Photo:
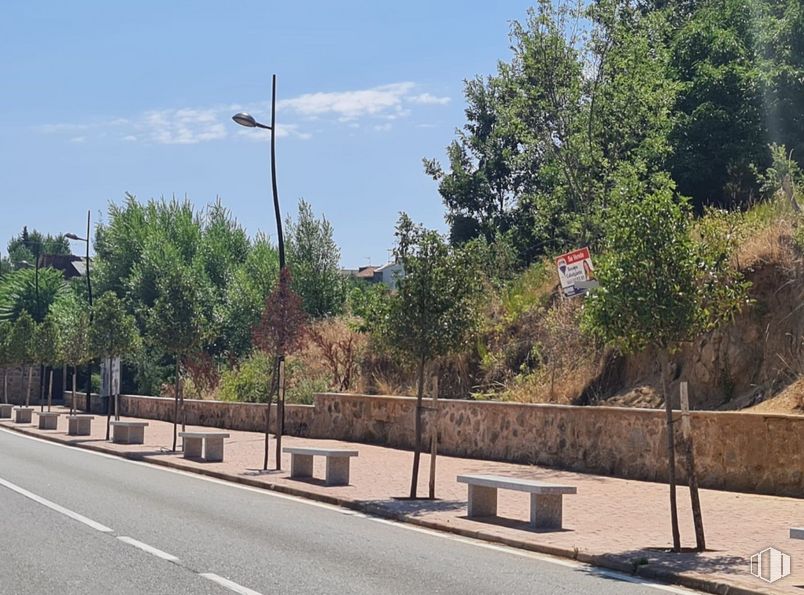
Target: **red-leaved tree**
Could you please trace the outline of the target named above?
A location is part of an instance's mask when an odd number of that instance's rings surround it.
[[[268,465],[271,406],[274,393],[277,393],[277,425],[276,470],[281,469],[281,438],[283,433],[284,409],[284,359],[286,355],[299,349],[304,338],[307,322],[307,316],[303,309],[301,297],[291,288],[291,274],[286,267],[280,271],[279,283],[266,298],[265,306],[260,320],[253,330],[253,338],[255,346],[264,353],[274,358],[273,371],[269,389],[266,413],[264,462],[263,470],[267,470]]]

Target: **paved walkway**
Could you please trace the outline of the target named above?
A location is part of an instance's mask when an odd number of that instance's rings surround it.
[[[666,551],[670,544],[667,486],[661,484],[559,471],[541,467],[449,457],[438,457],[437,501],[409,501],[395,499],[408,494],[413,453],[374,445],[283,437],[283,446],[345,447],[359,449],[359,457],[352,460],[350,486],[325,487],[322,480],[293,480],[289,479],[290,456],[283,456],[283,471],[261,472],[264,442],[262,434],[232,430],[225,444],[225,462],[209,463],[185,459],[169,451],[172,441],[172,424],[148,419],[144,445],[122,445],[105,442],[105,418],[96,416],[91,437],[66,436],[66,420],[61,417],[56,431],[40,431],[32,425],[19,426],[6,419],[0,425],[69,443],[306,496],[446,530],[548,553],[554,553],[623,569],[638,568],[639,575],[656,576],[669,571],[681,576],[682,583],[695,587],[699,580],[707,581],[710,590],[716,584],[767,593],[804,593],[804,541],[789,539],[789,527],[804,525],[804,499],[777,497],[710,490],[700,491],[709,552],[673,554]],[[505,491],[499,492],[499,521],[480,521],[466,518],[466,486],[454,480],[461,473],[489,473],[532,478],[577,486],[578,494],[564,497],[564,529],[560,531],[536,531],[528,528],[528,494]],[[791,555],[793,574],[771,586],[748,574],[749,556],[771,545]],[[686,488],[678,492],[683,546],[694,547],[694,534]],[[429,458],[425,453],[419,479],[419,495],[427,495]],[[316,456],[314,474],[323,479],[324,459]],[[273,468],[275,441],[271,440],[271,464]]]

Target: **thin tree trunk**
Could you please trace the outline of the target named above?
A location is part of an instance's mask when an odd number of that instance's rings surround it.
[[[108,441],[110,438],[110,424],[113,406],[112,395],[106,395],[106,407],[107,423],[106,440]],[[107,358],[107,366],[109,382],[108,382],[110,393],[112,384],[111,378],[112,362],[111,358]],[[101,392],[103,392],[103,387],[101,386]]]
[[[673,418],[671,398],[668,389],[667,375],[668,359],[666,348],[661,348],[661,355],[660,359],[661,369],[661,377],[662,387],[665,404],[667,431],[668,461],[668,472],[670,492],[670,506],[673,544],[673,550],[677,552],[680,551],[680,536],[678,518],[676,487],[675,448]]]
[[[8,372],[7,368],[4,368],[4,392],[3,390],[4,398],[4,404],[8,404],[8,393],[7,389],[8,385]]]
[[[267,406],[265,418],[265,434],[264,455],[263,470],[267,471],[268,466],[271,412],[274,390],[278,382],[278,373],[279,359],[275,357],[272,376],[267,397]]]
[[[284,431],[284,413],[285,365],[284,355],[279,358],[278,374],[277,397],[277,422],[276,445],[276,470],[281,470],[281,450],[282,438]]]
[[[694,459],[694,447],[689,412],[689,402],[687,390],[688,387],[687,382],[682,382],[680,388],[682,415],[682,432],[684,440],[686,469],[690,493],[691,503],[696,539],[696,549],[701,552],[705,551],[705,538],[699,494],[697,477]]]
[[[44,411],[44,403],[45,391],[47,383],[47,378],[45,372],[45,367],[41,362],[39,365],[40,393],[40,411]]]
[[[177,427],[179,412],[179,371],[180,367],[178,354],[176,354],[175,369],[175,384],[174,405],[173,428],[173,440],[172,451],[175,452],[177,445]]]
[[[411,481],[410,494],[411,499],[417,498],[417,488],[420,459],[422,444],[422,404],[424,384],[424,373],[425,357],[421,356],[418,366],[418,382],[417,397],[415,415],[415,438],[414,457]]]
[[[435,499],[436,469],[438,430],[438,376],[434,375],[432,379],[432,422],[431,429],[430,462],[429,495],[429,499]]]
[[[76,398],[77,368],[76,366],[73,366],[72,385],[72,395],[70,413],[71,415],[75,415],[77,412]]]
[[[28,374],[27,388],[26,395],[26,407],[30,407],[30,399],[32,379],[33,368],[33,364],[29,365]]]
[[[181,381],[181,377],[179,375],[179,382],[177,386],[178,392],[179,394],[180,412],[182,427],[182,432],[186,432],[186,414],[184,402],[183,385]],[[183,439],[182,441],[182,452],[183,450]]]
[[[51,368],[49,372],[49,376],[48,397],[48,412],[51,412],[52,402],[53,377],[53,369]]]

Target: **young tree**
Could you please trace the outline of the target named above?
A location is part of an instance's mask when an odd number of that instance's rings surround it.
[[[93,323],[90,329],[89,337],[91,347],[90,351],[95,356],[109,360],[136,352],[139,348],[140,339],[135,320],[133,316],[127,313],[123,303],[112,291],[104,293],[94,304],[93,311]],[[106,439],[109,440],[109,428],[112,408],[111,403],[107,410],[107,430]],[[116,408],[114,414],[118,414]]]
[[[8,404],[8,367],[15,363],[12,358],[11,347],[10,343],[13,326],[9,321],[0,321],[0,367],[3,371],[3,403]]]
[[[302,300],[292,287],[292,277],[289,269],[285,268],[280,271],[279,283],[267,298],[260,322],[253,330],[254,345],[267,356],[274,358],[273,372],[268,397],[266,413],[264,461],[263,469],[267,470],[269,450],[269,440],[271,407],[273,394],[277,391],[278,405],[276,467],[281,469],[281,443],[283,409],[284,357],[300,347],[305,331],[307,316],[302,306]]]
[[[391,299],[385,332],[389,344],[415,365],[417,372],[417,394],[415,424],[415,444],[410,497],[416,498],[420,457],[422,446],[422,404],[426,365],[434,358],[445,355],[466,345],[475,327],[474,297],[479,289],[471,256],[468,252],[450,248],[438,233],[413,224],[407,215],[402,214],[397,225],[396,233],[398,242],[396,253],[404,268],[404,277],[398,280],[398,293]]]
[[[60,354],[59,359],[72,368],[72,394],[71,413],[75,410],[77,368],[87,363],[90,358],[90,349],[89,340],[90,326],[89,315],[85,303],[73,295],[56,304],[52,311],[56,321],[61,339],[60,344]]]
[[[184,426],[183,407],[183,397],[181,393],[181,374],[182,358],[200,349],[209,333],[209,325],[205,315],[200,282],[194,271],[182,266],[171,266],[163,271],[157,282],[157,297],[145,323],[150,341],[156,346],[173,355],[175,359],[175,400],[173,426],[173,452],[176,448],[180,402],[182,411],[182,422]]]
[[[637,167],[623,167],[611,199],[611,205],[607,214],[606,253],[599,259],[596,274],[601,286],[585,301],[584,327],[595,336],[627,353],[653,347],[660,353],[661,379],[667,423],[667,440],[672,534],[675,551],[681,549],[677,515],[675,445],[671,398],[668,389],[668,353],[707,330],[732,313],[740,303],[741,285],[728,283],[713,283],[709,280],[719,272],[710,268],[693,243],[688,230],[689,220],[687,203],[675,196],[673,183],[667,174],[657,174],[644,182]]]
[[[52,367],[56,365],[59,359],[60,347],[60,342],[59,329],[55,320],[52,314],[48,314],[40,325],[38,325],[36,336],[36,357],[40,364],[44,367],[46,374],[42,377],[43,387],[43,395],[45,391],[48,396],[48,412],[52,405]],[[40,407],[44,410],[44,399],[40,403]]]
[[[297,221],[288,219],[286,241],[288,253],[288,263],[292,273],[293,289],[301,296],[305,311],[312,317],[316,318],[339,313],[343,307],[345,296],[344,281],[339,269],[340,250],[334,241],[332,224],[324,217],[316,218],[309,203],[302,199],[299,203]]]
[[[36,324],[27,311],[23,311],[14,323],[9,342],[9,348],[11,355],[11,359],[23,368],[28,365],[28,374],[26,390],[26,407],[30,405],[30,400],[33,366],[35,359],[35,346]]]

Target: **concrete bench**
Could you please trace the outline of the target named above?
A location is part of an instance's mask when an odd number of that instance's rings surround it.
[[[790,528],[790,538],[793,539],[797,539],[804,540],[804,526],[796,528]]]
[[[57,428],[58,418],[61,413],[55,412],[36,412],[39,417],[38,422],[38,428],[45,430],[56,430]]]
[[[0,404],[0,419],[10,419],[12,416],[12,411],[14,406],[11,404]]]
[[[556,529],[562,528],[563,505],[563,494],[576,494],[577,489],[571,486],[557,485],[534,480],[500,476],[484,475],[464,475],[456,477],[458,482],[468,484],[468,517],[480,517],[497,516],[497,489],[506,489],[530,493],[530,524],[533,528]]]
[[[67,416],[68,424],[68,435],[85,436],[91,435],[91,422],[94,418],[94,415],[82,414]]]
[[[224,439],[229,438],[230,434],[223,432],[180,432],[179,435],[183,440],[183,444],[184,458],[202,458],[209,462],[222,462],[224,459]]]
[[[14,423],[22,424],[25,423],[32,423],[32,413],[34,409],[31,407],[13,407],[14,417]]]
[[[306,447],[285,447],[282,451],[291,455],[291,478],[309,478],[313,476],[313,456],[326,456],[326,467],[325,486],[341,486],[349,484],[350,466],[350,458],[358,456],[358,451],[345,449],[333,449]]]
[[[111,421],[110,424],[112,427],[112,438],[114,443],[129,444],[144,444],[144,428],[150,424],[147,422],[118,421]]]

